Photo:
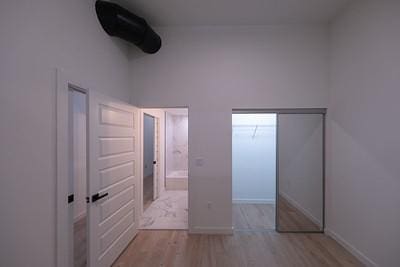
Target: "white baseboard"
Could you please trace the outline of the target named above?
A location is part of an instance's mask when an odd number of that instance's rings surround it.
[[[233,202],[235,204],[275,204],[275,199],[233,199],[232,203]]]
[[[233,233],[233,227],[203,227],[197,226],[199,227],[193,227],[193,229],[189,229],[189,234],[207,234],[226,235],[232,235]]]
[[[282,192],[278,193],[288,202],[302,213],[310,220],[315,224],[317,225],[321,225],[321,221],[318,219],[310,212],[306,209],[302,207],[299,203],[290,197],[286,194]]]
[[[369,267],[378,267],[378,264],[377,264],[366,256],[361,252],[353,246],[342,237],[333,231],[327,228],[325,230],[325,234],[329,236],[339,243],[341,245],[366,266]]]

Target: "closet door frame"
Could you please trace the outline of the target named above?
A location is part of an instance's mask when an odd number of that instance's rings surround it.
[[[286,108],[280,109],[258,108],[256,109],[232,109],[232,114],[260,113],[269,113],[276,114],[276,180],[276,184],[275,217],[275,230],[280,233],[324,233],[325,229],[325,220],[326,222],[325,213],[325,207],[326,199],[325,201],[326,170],[326,162],[325,164],[326,156],[326,120],[327,108]],[[323,122],[322,131],[322,195],[322,221],[321,230],[317,231],[283,231],[279,230],[278,202],[279,192],[279,128],[279,114],[311,114],[322,115],[322,124]]]

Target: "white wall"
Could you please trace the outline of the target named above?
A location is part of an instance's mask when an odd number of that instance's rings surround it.
[[[128,100],[130,96],[128,49],[124,45],[112,39],[105,34],[98,23],[94,9],[94,1],[69,0],[65,1],[42,0],[38,1],[24,0],[1,0],[0,5],[0,138],[0,175],[1,179],[0,194],[1,227],[0,236],[0,257],[2,266],[55,266],[56,239],[55,235],[56,171],[56,79],[55,68],[60,67],[78,79],[88,83],[94,89],[123,100]]]
[[[232,140],[231,135],[232,127],[231,120],[232,108],[259,107],[273,108],[282,107],[323,107],[327,106],[328,46],[327,29],[322,26],[273,26],[267,27],[165,28],[157,29],[163,39],[163,46],[157,54],[144,56],[138,54],[132,64],[133,87],[132,102],[143,107],[189,106],[189,226],[191,231],[224,231],[232,228]],[[196,166],[196,158],[203,158],[204,166]],[[212,208],[207,208],[210,201]]]
[[[276,191],[276,114],[232,114],[232,187],[233,203],[275,203]]]
[[[69,93],[72,94],[73,108],[73,113],[72,117],[73,121],[72,131],[73,141],[73,189],[74,198],[73,207],[74,221],[81,219],[86,215],[86,199],[87,191],[86,182],[87,184],[86,153],[86,96],[82,93],[75,91]]]
[[[278,124],[279,186],[279,195],[284,198],[317,225],[322,226],[323,208],[323,115],[319,114],[280,114],[278,117]]]
[[[144,178],[149,177],[147,176],[153,175],[153,161],[155,160],[154,155],[154,132],[155,122],[153,117],[146,114],[144,114],[143,129],[143,163],[143,174]]]
[[[400,260],[400,166],[399,162],[400,148],[399,100],[400,96],[400,2],[387,0],[379,1],[357,1],[338,18],[333,22],[331,40],[332,44],[331,81],[329,112],[330,116],[328,165],[329,169],[329,177],[327,187],[327,227],[348,244],[370,259],[369,263],[373,262],[381,266],[399,266]]]

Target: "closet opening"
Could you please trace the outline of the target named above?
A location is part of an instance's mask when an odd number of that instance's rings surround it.
[[[320,233],[324,231],[325,221],[325,119],[326,109],[306,109],[299,109],[233,110],[232,121],[232,183],[233,225],[235,230],[263,230],[274,229],[279,232],[314,233]]]
[[[277,115],[273,113],[245,113],[245,114],[232,114],[232,177],[233,225],[235,230],[266,230],[275,229],[275,223],[276,175],[276,139]]]

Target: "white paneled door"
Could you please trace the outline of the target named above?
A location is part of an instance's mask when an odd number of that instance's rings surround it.
[[[115,100],[95,92],[90,92],[88,100],[89,119],[88,128],[89,143],[88,148],[88,167],[89,173],[88,192],[89,200],[88,207],[89,221],[88,225],[89,235],[89,250],[88,267],[109,267],[122,252],[137,233],[138,213],[138,162],[139,158],[138,139],[138,109],[130,105]]]

